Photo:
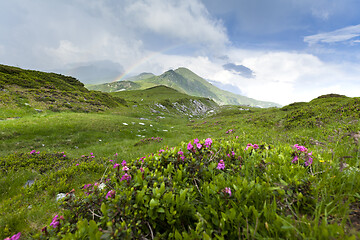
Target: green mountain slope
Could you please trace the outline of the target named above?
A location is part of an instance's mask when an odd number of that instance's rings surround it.
[[[48,73],[31,70],[25,70],[18,68],[4,65],[0,65],[0,107],[4,109],[1,113],[0,118],[6,118],[23,115],[29,113],[34,113],[47,110],[56,111],[60,111],[67,110],[77,112],[86,112],[103,111],[124,104],[124,100],[110,96],[109,94],[102,92],[88,91],[81,82],[74,78],[53,73]]]
[[[122,114],[133,113],[139,115],[146,113],[173,114],[178,114],[190,116],[198,116],[203,114],[218,107],[216,103],[207,98],[197,97],[187,95],[176,90],[165,86],[149,85],[153,88],[134,91],[120,91],[126,89],[140,89],[145,85],[137,82],[127,81],[117,82],[113,84],[105,84],[100,86],[100,90],[106,89],[111,85],[117,91],[111,94],[99,91],[90,91],[84,87],[82,83],[75,78],[58,74],[29,70],[24,70],[19,68],[2,65],[0,65],[0,107],[4,110],[0,112],[0,120],[9,118],[20,117],[25,115],[49,110],[56,112],[62,111],[83,112],[92,112],[103,111],[119,107]],[[144,74],[137,79],[144,80],[153,76],[150,74]]]
[[[134,77],[130,80],[139,85],[137,89],[143,89],[160,85],[164,85],[175,89],[181,92],[194,96],[210,98],[219,104],[224,105],[245,105],[263,107],[280,107],[280,105],[275,103],[262,101],[257,100],[222,90],[214,86],[207,81],[186,68],[179,68],[175,70],[170,70],[158,76],[148,74],[143,76]],[[107,92],[114,92],[120,90],[120,88],[116,86],[120,83],[108,83],[110,84],[94,85],[87,88],[93,90],[99,90]],[[133,85],[129,90],[135,89]],[[121,89],[124,89],[122,84]]]

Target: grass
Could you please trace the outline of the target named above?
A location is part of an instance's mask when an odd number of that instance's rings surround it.
[[[207,99],[196,98],[215,113],[193,116],[190,111],[182,114],[172,107],[175,101],[192,108],[187,102],[195,99],[164,87],[142,91],[121,92],[99,97],[113,100],[119,98],[124,103],[88,112],[68,110],[50,111],[45,104],[41,112],[34,110],[37,103],[34,99],[14,97],[0,109],[0,164],[0,238],[8,237],[20,231],[25,238],[35,238],[44,226],[49,226],[54,215],[62,212],[69,224],[58,233],[48,232],[65,236],[67,229],[76,235],[76,224],[82,225],[76,214],[86,217],[87,221],[96,220],[96,226],[105,229],[103,234],[125,234],[121,236],[150,236],[149,223],[159,238],[194,238],[198,236],[213,238],[231,238],[236,235],[244,239],[255,238],[296,238],[300,239],[359,238],[358,216],[356,212],[360,203],[358,174],[360,165],[358,135],[360,131],[359,114],[359,98],[330,95],[320,97],[308,103],[295,103],[281,108],[263,109],[240,106],[228,106],[218,107]],[[135,196],[144,189],[144,205],[135,203],[144,210],[134,209],[135,198],[124,199],[116,198],[122,205],[106,200],[105,193],[95,191],[87,197],[81,190],[85,184],[103,181],[105,176],[113,181],[106,188],[123,192],[123,196]],[[126,205],[130,211],[127,228],[132,230],[139,220],[145,228],[138,228],[142,233],[121,231],[126,227],[116,226],[118,233],[107,228],[112,220],[119,224],[123,222],[113,206],[121,207]],[[293,144],[305,145],[313,154],[314,164],[309,168],[291,163],[294,154]],[[70,210],[72,203],[82,207],[93,202],[98,214],[102,214],[101,205],[95,205],[96,199],[104,201],[109,213],[108,219],[92,217],[84,210]],[[120,177],[109,160],[117,162],[127,161],[133,178],[129,186],[118,181]],[[210,137],[214,142],[213,149],[216,158],[205,148],[197,152],[187,151],[187,143],[196,138],[202,140]],[[69,210],[55,201],[57,193],[67,193],[74,189],[79,198],[68,204]],[[138,158],[154,154],[143,164],[147,178],[143,182],[137,169]],[[247,152],[243,150],[248,143],[263,145],[266,149]],[[183,166],[177,162],[179,149],[185,152],[187,162]],[[224,159],[227,169],[223,172],[217,171],[216,166],[220,158]],[[141,139],[160,137],[162,142],[151,141],[138,145]],[[162,182],[166,183],[163,198],[156,196]],[[229,198],[222,190],[229,185],[234,194]],[[178,211],[171,217],[165,217],[169,208]],[[233,152],[241,158],[229,159],[227,155]],[[155,106],[155,102],[167,106],[167,111]],[[28,180],[36,180],[34,185],[24,187]],[[179,219],[188,223],[189,228],[179,223]],[[40,154],[29,154],[34,149]],[[176,203],[184,196],[183,203]],[[138,219],[136,214],[140,214],[144,218]],[[165,151],[159,154],[160,148]]]

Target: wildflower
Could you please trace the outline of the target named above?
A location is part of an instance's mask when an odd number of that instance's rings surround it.
[[[253,147],[254,149],[258,149],[259,148],[258,144],[254,144]]]
[[[141,167],[140,166],[140,171],[143,173],[145,170]]]
[[[179,156],[180,155],[184,155],[183,151],[179,150],[181,151],[178,151]]]
[[[55,228],[59,226],[60,224],[60,222],[58,220],[58,215],[55,215],[54,219],[53,217],[51,224],[49,225],[54,227],[52,228]]]
[[[220,170],[225,168],[225,165],[223,160],[221,159],[218,164],[217,169],[219,169]]]
[[[121,177],[120,181],[127,180],[129,182],[131,180],[131,176],[126,173]]]
[[[180,156],[180,157],[184,162],[185,157],[186,156],[181,155],[183,156]]]
[[[235,156],[235,152],[233,150],[232,152],[232,156]]]
[[[252,147],[254,146],[250,143],[248,143],[245,149],[245,151],[251,147]]]
[[[125,166],[121,169],[124,171],[128,171],[130,169],[126,166]]]
[[[312,164],[313,160],[313,158],[312,158],[309,156],[308,155],[308,159],[305,163],[305,166],[308,166]]]
[[[202,147],[203,146],[199,143],[196,144],[196,145],[198,149],[201,149]]]
[[[83,188],[84,189],[86,189],[92,186],[92,184],[85,184]]]
[[[122,166],[126,166],[126,164],[127,164],[125,160],[123,160],[121,164]]]
[[[33,150],[29,153],[32,154],[36,153],[36,150]]]
[[[199,143],[199,139],[197,138],[195,139],[194,140],[194,144],[198,144]]]
[[[230,197],[232,195],[231,190],[231,188],[227,187],[224,189],[225,193],[228,193]]]
[[[308,149],[303,146],[301,146],[297,144],[295,144],[294,147],[295,148],[301,152],[303,152],[307,153]]]
[[[79,164],[76,164],[76,166],[79,166]]]
[[[226,134],[232,133],[234,130],[232,129],[230,129],[226,131]]]
[[[296,163],[298,161],[298,157],[299,156],[295,155],[292,161],[292,163]]]
[[[159,153],[165,152],[165,150],[161,149],[160,148]]]
[[[3,239],[6,240],[16,240],[20,239],[21,233],[20,231],[19,233],[18,233],[14,235],[10,238],[10,237]]]
[[[208,148],[210,148],[212,144],[212,142],[211,138],[207,138],[205,141],[205,144],[204,145]]]
[[[115,153],[114,156],[118,156],[118,153]]]
[[[109,160],[109,162],[113,162],[113,160]]]
[[[66,157],[66,155],[63,155],[63,157]]]
[[[187,146],[187,148],[190,152],[193,148],[193,147],[190,141]]]
[[[114,168],[116,168],[121,165],[117,163],[115,163],[113,167]]]
[[[111,198],[113,198],[115,195],[115,191],[114,190],[110,190],[106,195],[106,199]]]
[[[84,155],[81,156],[82,158],[86,156]]]

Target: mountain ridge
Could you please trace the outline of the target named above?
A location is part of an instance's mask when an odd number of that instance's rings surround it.
[[[131,81],[138,84],[137,88],[132,87],[124,90],[131,90],[144,89],[158,85],[164,85],[175,89],[183,93],[194,96],[210,98],[220,105],[246,105],[256,107],[281,107],[281,105],[276,103],[257,100],[223,90],[216,87],[187,68],[181,67],[175,70],[169,70],[160,75],[148,75],[144,78],[141,74],[130,79],[126,79],[126,81]],[[120,90],[116,86],[120,81],[118,82],[87,86],[88,89],[93,90],[98,90],[108,92],[114,92]]]

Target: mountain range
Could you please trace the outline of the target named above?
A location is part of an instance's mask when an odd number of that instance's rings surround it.
[[[177,90],[180,92],[193,96],[210,98],[220,105],[245,105],[257,107],[280,107],[281,105],[271,102],[261,101],[236,94],[220,89],[194,73],[190,70],[186,68],[179,68],[175,70],[169,70],[160,75],[157,76],[151,73],[144,73],[127,79],[123,81],[112,82],[108,83],[93,85],[85,85],[90,90],[96,90],[106,92],[114,92],[128,90],[139,90],[161,85],[163,85]]]

